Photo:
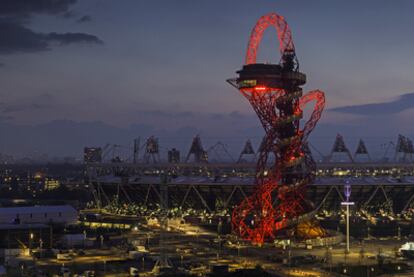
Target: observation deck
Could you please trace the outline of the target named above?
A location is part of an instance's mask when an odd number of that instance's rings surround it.
[[[306,82],[306,75],[303,73],[295,71],[287,71],[283,69],[281,65],[277,64],[261,64],[252,64],[244,65],[242,69],[236,72],[240,76],[235,80],[235,84],[240,89],[244,88],[261,87],[261,86],[275,88],[283,88],[286,86],[303,86]]]

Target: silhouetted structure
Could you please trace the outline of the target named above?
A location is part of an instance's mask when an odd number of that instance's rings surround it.
[[[133,162],[134,164],[138,162],[139,160],[140,141],[140,138],[137,138],[135,139],[134,140],[133,158]]]
[[[152,136],[147,139],[145,147],[144,160],[145,163],[158,163],[160,162],[159,149],[158,139],[157,139],[153,136]]]
[[[188,153],[185,161],[186,163],[190,162],[190,161],[193,156],[193,162],[198,163],[204,163],[208,161],[208,155],[206,151],[204,149],[202,145],[201,139],[199,135],[198,135],[193,138],[193,140],[190,149]]]
[[[244,163],[249,161],[249,158],[251,162],[255,162],[256,160],[256,154],[254,150],[252,145],[251,140],[247,140],[241,152],[237,161],[237,163]]]
[[[172,149],[168,151],[168,162],[171,163],[179,163],[180,161],[180,150],[179,152],[176,148],[172,148]]]
[[[208,149],[207,152],[208,157],[210,162],[234,162],[234,160],[232,156],[227,149],[227,148],[223,143],[219,141]]]
[[[396,148],[395,150],[394,161],[397,162],[413,161],[414,148],[413,143],[409,138],[400,134],[399,133],[397,140]]]
[[[102,162],[102,148],[98,147],[85,147],[84,150],[84,163],[98,163]]]
[[[328,157],[328,161],[331,162],[333,162],[335,158],[335,154],[339,154],[340,157],[343,157],[343,153],[344,154],[348,157],[350,162],[353,162],[353,158],[350,152],[345,143],[342,135],[338,134],[337,135],[331,151]],[[344,160],[339,160],[342,161],[346,161]]]
[[[366,160],[371,161],[371,158],[368,151],[366,146],[363,140],[361,139],[360,139],[356,150],[354,154],[354,161],[360,160],[361,158]]]

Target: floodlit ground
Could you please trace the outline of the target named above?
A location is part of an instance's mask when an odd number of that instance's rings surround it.
[[[83,254],[75,255],[69,260],[63,261],[53,258],[41,258],[35,260],[36,266],[44,272],[59,272],[62,266],[66,267],[73,273],[81,273],[87,270],[93,270],[105,276],[128,276],[129,268],[134,266],[142,275],[149,276],[154,275],[153,269],[162,249],[168,256],[171,263],[181,271],[194,274],[203,274],[209,271],[212,265],[228,265],[231,271],[243,268],[253,268],[258,264],[268,271],[283,276],[330,276],[329,269],[338,264],[364,264],[373,265],[378,264],[378,254],[387,261],[403,261],[413,266],[412,261],[406,261],[397,255],[397,250],[407,240],[394,238],[388,239],[372,239],[360,241],[352,241],[349,254],[345,254],[345,244],[337,245],[330,248],[298,249],[286,249],[276,248],[272,245],[266,245],[260,248],[251,246],[248,242],[238,241],[237,239],[223,236],[219,237],[216,233],[207,231],[193,225],[176,222],[169,225],[169,231],[165,233],[165,242],[160,245],[160,228],[152,226],[143,226],[119,237],[133,241],[140,246],[134,257],[130,256],[127,248],[121,245],[109,248],[105,245],[99,249],[84,250]],[[295,259],[306,256],[313,258],[300,263],[294,263]],[[401,274],[398,276],[412,276],[413,272],[405,275]],[[285,264],[290,262],[290,266]]]

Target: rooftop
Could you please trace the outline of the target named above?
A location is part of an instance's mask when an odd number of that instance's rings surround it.
[[[52,206],[46,205],[44,206],[34,206],[12,207],[1,207],[0,210],[0,215],[5,214],[18,214],[37,213],[58,212],[77,212],[72,206],[68,205],[58,205]]]

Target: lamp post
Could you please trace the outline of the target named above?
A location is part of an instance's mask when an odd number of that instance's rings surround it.
[[[32,242],[34,238],[34,233],[31,232],[29,238],[29,252],[31,255],[32,251]]]
[[[100,240],[100,247],[103,248],[104,240],[104,236],[102,235],[99,236]]]
[[[350,243],[349,217],[349,207],[355,203],[350,201],[351,191],[351,186],[349,183],[349,181],[346,181],[344,187],[344,193],[346,198],[344,202],[341,202],[341,205],[346,206],[346,253],[349,253],[350,249]]]
[[[401,240],[401,228],[399,225],[397,228],[397,236],[398,240]]]
[[[39,242],[40,256],[41,258],[43,255],[43,241],[40,237]]]

